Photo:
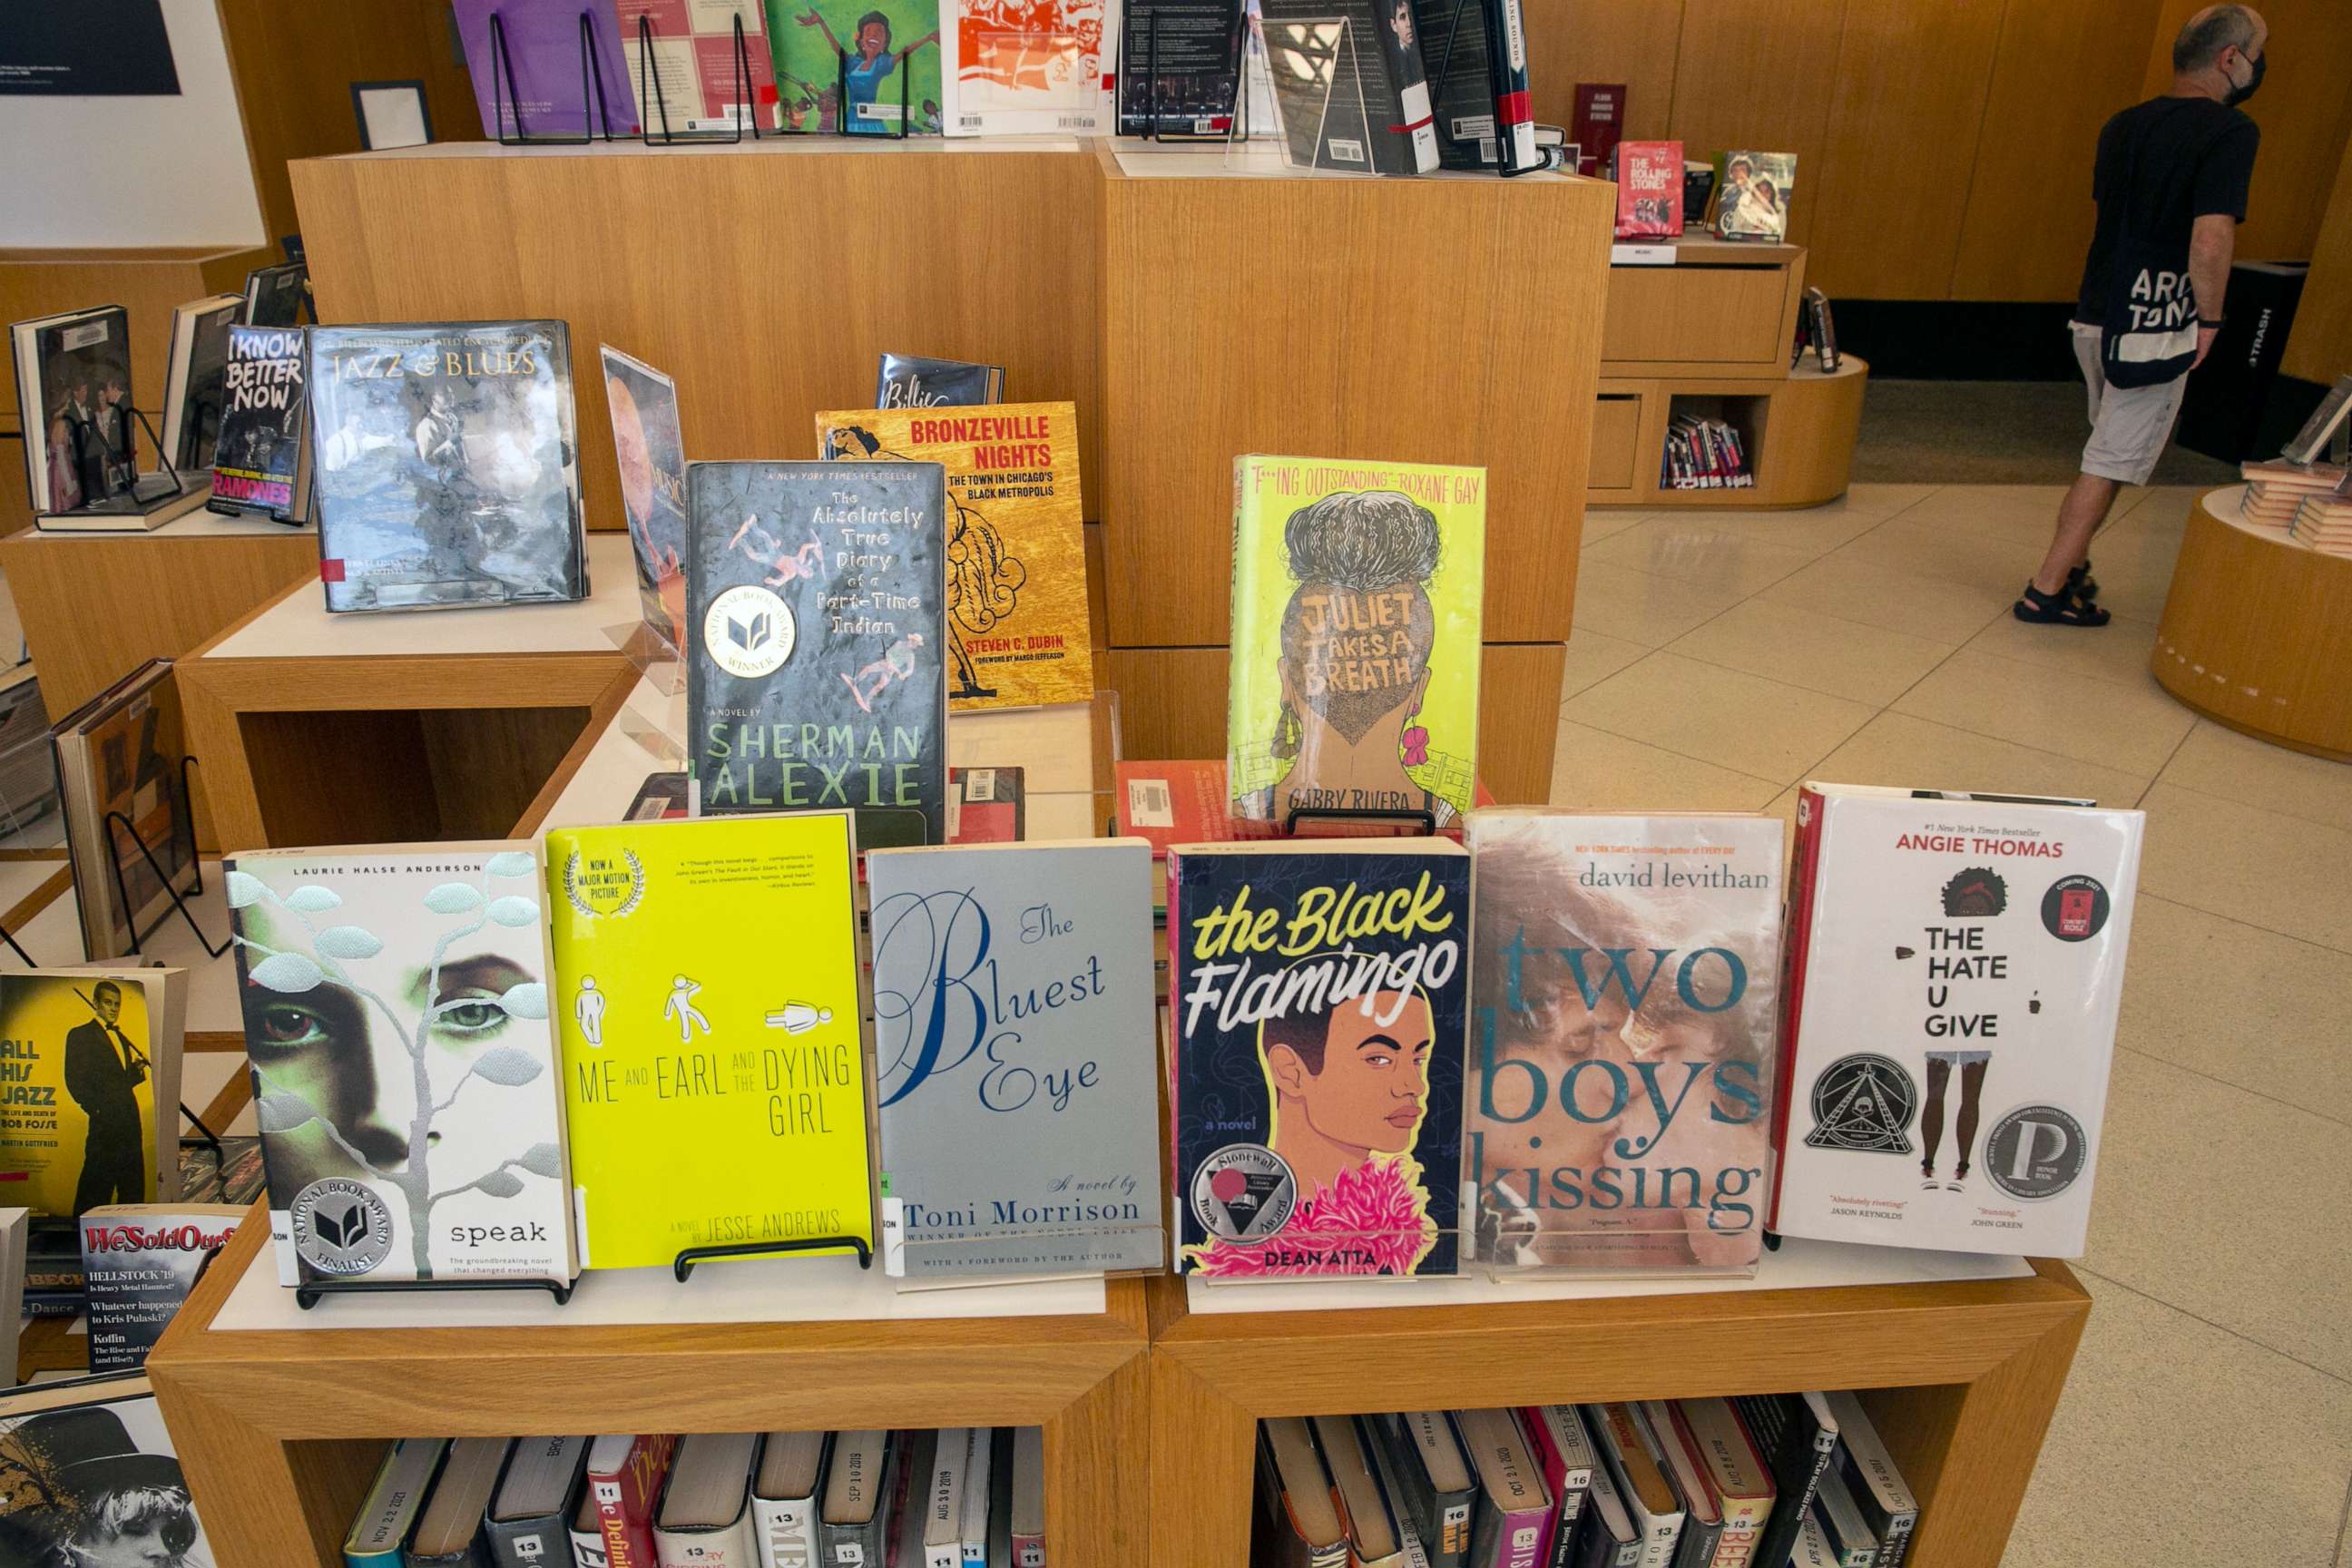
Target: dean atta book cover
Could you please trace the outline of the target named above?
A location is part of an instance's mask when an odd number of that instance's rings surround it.
[[[1289,1275],[1438,1275],[1456,1272],[1464,1065],[1469,978],[1471,863],[1465,850],[1448,840],[1326,840],[1310,848],[1274,843],[1181,846],[1169,856],[1174,1184],[1179,1271],[1227,1279]]]
[[[1236,458],[1227,778],[1235,816],[1281,823],[1297,808],[1371,813],[1429,812],[1441,828],[1474,804],[1484,567],[1485,469],[1409,464],[1247,456]]]
[[[841,807],[855,811],[862,848],[944,843],[947,826],[945,601],[940,518],[946,507],[943,470],[937,463],[697,462],[688,468],[688,758],[699,815]]]
[[[994,405],[980,408],[892,408],[818,414],[819,450],[829,459],[937,462],[944,467],[949,508],[946,551],[950,703],[959,710],[1090,701],[1095,689],[1087,606],[1076,414],[1070,403]]]
[[[1760,1258],[1779,978],[1783,830],[1769,816],[1595,816],[1514,806],[1473,811],[1465,833],[1475,867],[1475,951],[1465,1167],[1477,1192],[1475,1257],[1496,1267],[1575,1270],[1741,1270]]]

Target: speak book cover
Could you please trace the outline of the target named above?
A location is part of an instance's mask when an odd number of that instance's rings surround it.
[[[943,516],[948,503],[940,465],[919,462],[702,462],[688,468],[688,763],[700,814],[845,807],[856,813],[862,848],[945,842],[947,677]]]
[[[815,418],[820,452],[830,460],[937,463],[944,468],[947,490],[948,648],[950,705],[961,710],[1091,700],[1095,686],[1087,607],[1076,414],[1069,402],[950,409],[905,408],[822,413]]]
[[[1751,1269],[1760,1257],[1779,981],[1783,831],[1772,816],[1601,816],[1511,806],[1474,811],[1465,833],[1476,869],[1475,961],[1465,1167],[1476,1184],[1475,1257],[1496,1267],[1602,1270]]]
[[[1769,1224],[1780,1234],[1920,1247],[2074,1258],[2084,1250],[2136,890],[2144,815],[2087,805],[1807,784],[1800,795],[1775,1138],[1779,1171]]]
[[[583,1268],[666,1267],[686,1249],[843,1237],[875,1244],[868,1056],[862,1025],[853,877],[856,846],[848,812],[829,811],[566,828],[547,835],[547,872],[574,1186]]]
[[[528,842],[256,851],[223,860],[247,1056],[268,1181],[270,1220],[282,1282],[518,1278],[567,1280],[574,1276],[562,1092],[549,1014],[549,969],[536,852]]]
[[[1469,856],[1451,841],[1370,839],[1318,844],[1183,845],[1169,855],[1174,1183],[1179,1272],[1233,1279],[1291,1275],[1413,1276],[1455,1273],[1471,911]]]
[[[1442,829],[1475,800],[1486,472],[1481,468],[1381,462],[1248,456],[1236,458],[1227,763],[1234,816],[1281,824],[1297,809],[1381,814],[1427,812]]]
[[[1156,1052],[1150,847],[1132,838],[1010,846],[877,851],[868,858],[876,1045],[888,1272],[915,1279],[1153,1268],[1167,1255],[1158,1192]]]

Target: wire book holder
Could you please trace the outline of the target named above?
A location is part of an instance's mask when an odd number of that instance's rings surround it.
[[[197,761],[192,754],[180,759],[180,810],[175,815],[174,838],[184,825],[191,882],[184,891],[175,887],[152,848],[124,813],[115,809],[105,814],[103,825],[110,829],[119,826],[139,850],[152,872],[209,958],[217,959],[228,952],[228,941],[215,945],[205,934],[184,900],[203,894],[200,858],[194,827],[192,782],[188,771]],[[118,897],[131,928],[130,954],[141,955],[141,942],[168,918],[168,911],[143,931],[138,930],[119,847],[109,856]]]
[[[688,1248],[677,1253],[672,1263],[674,1279],[682,1284],[689,1279],[695,1267],[700,1262],[760,1256],[791,1254],[845,1247],[855,1250],[860,1270],[871,1270],[873,1257],[871,1246],[860,1237],[835,1236],[762,1243],[726,1244]]]
[[[678,133],[670,125],[667,95],[657,91],[658,72],[654,69],[653,54],[656,36],[649,14],[639,16],[637,90],[640,121],[639,140],[648,146],[692,144],[740,144],[747,121],[755,142],[762,136],[759,122],[761,106],[755,101],[747,37],[739,10],[732,14],[734,45],[731,79],[736,91],[729,131],[692,130]],[[649,101],[658,110],[662,134],[656,140],[645,107]]]
[[[462,1278],[446,1279],[367,1280],[313,1280],[299,1283],[295,1288],[297,1308],[307,1312],[330,1295],[376,1295],[454,1292],[479,1290],[524,1291],[547,1290],[558,1307],[568,1305],[576,1282],[544,1279],[482,1279]]]
[[[130,439],[130,426],[125,426],[126,445],[118,452],[109,447],[102,456],[106,458],[119,458],[131,468],[133,478],[131,489],[70,509],[70,514],[141,516],[161,500],[185,493],[185,485],[146,414],[125,404],[122,410],[144,431],[149,445],[155,454],[158,468],[143,477],[136,472],[136,442]],[[68,435],[78,472],[82,468],[89,442],[105,445],[93,421],[68,422]],[[141,480],[167,479],[170,488],[141,493]]]
[[[1328,821],[1373,824],[1418,828],[1420,837],[1434,837],[1438,826],[1433,809],[1403,807],[1386,810],[1351,807],[1292,807],[1284,817],[1284,836],[1297,838],[1301,822]],[[1387,837],[1414,837],[1411,834],[1393,834]]]
[[[836,134],[845,137],[879,137],[884,139],[907,140],[911,135],[910,100],[910,73],[905,58],[898,59],[891,71],[898,81],[899,90],[898,122],[896,131],[856,131],[851,129],[853,117],[849,89],[849,56],[845,50],[836,56]]]
[[[493,131],[499,144],[505,146],[544,145],[589,145],[602,133],[604,141],[612,142],[611,117],[601,73],[595,68],[593,24],[590,11],[580,12],[579,26],[582,73],[583,132],[577,135],[532,134],[524,123],[513,66],[501,16],[494,10],[489,16],[490,62],[493,77]],[[516,132],[510,136],[505,128],[510,116]],[[592,121],[588,111],[593,99],[595,113]]]

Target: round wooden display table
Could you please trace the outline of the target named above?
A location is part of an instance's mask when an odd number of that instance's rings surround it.
[[[2352,763],[2352,559],[2324,554],[2240,520],[2243,485],[2210,491],[2191,506],[2151,661],[2152,674],[2177,700],[2220,723],[2284,747]]]

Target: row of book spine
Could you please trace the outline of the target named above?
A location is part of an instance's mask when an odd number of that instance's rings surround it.
[[[1741,432],[1725,420],[1679,414],[1673,417],[1666,437],[1660,479],[1661,487],[1675,489],[1750,488],[1756,483]]]
[[[1849,1393],[1811,1394],[1273,1419],[1261,1423],[1258,1449],[1259,1529],[1254,1560],[1280,1568],[1901,1568],[1918,1520],[1919,1506],[1857,1398]]]

